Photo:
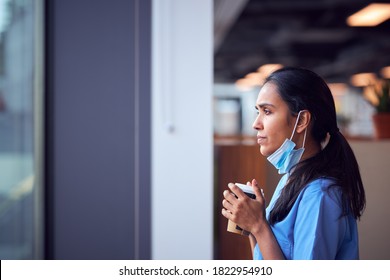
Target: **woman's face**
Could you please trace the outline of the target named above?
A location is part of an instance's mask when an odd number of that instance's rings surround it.
[[[257,142],[260,146],[260,153],[264,156],[268,156],[275,152],[283,143],[288,138],[290,138],[293,130],[296,119],[296,117],[291,116],[287,103],[285,103],[278,93],[277,88],[272,82],[268,82],[260,90],[256,103],[256,107],[258,111],[258,115],[252,127],[257,130]]]

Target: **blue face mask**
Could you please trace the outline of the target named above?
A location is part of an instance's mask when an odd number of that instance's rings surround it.
[[[306,128],[305,131],[304,138],[302,147],[299,149],[293,150],[296,145],[292,140],[294,134],[297,126],[301,111],[299,113],[290,139],[286,139],[282,145],[273,153],[266,159],[277,169],[279,174],[284,174],[290,171],[292,167],[296,165],[300,160],[304,152],[304,148],[306,136]]]

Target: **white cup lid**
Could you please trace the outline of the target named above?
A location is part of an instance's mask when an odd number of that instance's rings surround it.
[[[254,191],[252,187],[244,184],[239,183],[235,183],[235,185],[239,187],[242,191],[246,193],[253,194],[255,195]]]

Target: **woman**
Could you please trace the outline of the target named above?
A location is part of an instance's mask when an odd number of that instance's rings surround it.
[[[299,68],[283,68],[272,73],[266,80],[258,95],[256,107],[259,113],[252,127],[257,130],[257,141],[260,146],[260,153],[268,159],[278,170],[280,174],[285,174],[281,179],[266,210],[264,196],[255,179],[247,183],[253,187],[257,199],[250,199],[235,184],[229,184],[230,192],[225,190],[224,195],[222,214],[250,233],[250,241],[254,259],[359,259],[357,223],[365,207],[365,195],[357,161],[348,143],[337,127],[335,105],[330,91],[323,79],[311,71]]]

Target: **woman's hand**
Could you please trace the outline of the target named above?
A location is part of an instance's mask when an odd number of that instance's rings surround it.
[[[222,204],[224,208],[222,210],[222,215],[229,219],[238,225],[243,229],[252,233],[261,232],[262,229],[267,222],[265,216],[265,201],[264,196],[262,191],[259,187],[257,182],[254,178],[251,184],[249,183],[247,184],[252,186],[256,196],[256,199],[252,199],[247,196],[240,188],[235,185],[231,183],[227,186],[230,188],[231,192],[227,190],[223,193],[225,199],[223,200]]]

